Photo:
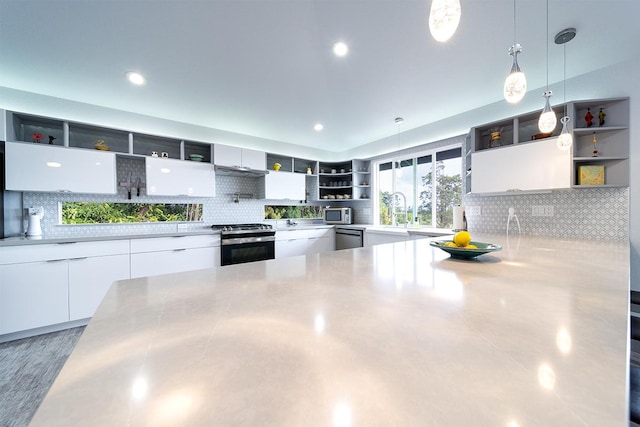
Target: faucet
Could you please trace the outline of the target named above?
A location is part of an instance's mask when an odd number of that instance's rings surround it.
[[[408,224],[407,217],[407,205],[406,196],[401,192],[395,192],[390,196],[392,196],[394,201],[394,206],[395,204],[395,196],[397,195],[402,196],[403,201],[404,213],[404,227],[406,228]],[[395,206],[393,208],[393,220],[394,226],[398,226],[397,220],[397,216]]]
[[[298,223],[290,219],[287,219],[287,226],[296,226],[297,224]]]

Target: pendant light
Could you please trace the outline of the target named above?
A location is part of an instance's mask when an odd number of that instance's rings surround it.
[[[513,58],[512,67],[510,73],[505,80],[503,92],[505,100],[510,103],[514,104],[523,99],[527,89],[527,83],[524,73],[521,71],[517,61],[517,55],[522,52],[522,46],[516,42],[516,3],[515,0],[513,9],[514,13],[514,43],[508,51]]]
[[[538,127],[541,133],[550,133],[554,131],[557,124],[557,118],[550,105],[550,98],[553,92],[548,89],[549,60],[548,49],[549,51],[548,34],[549,31],[548,26],[549,17],[548,8],[548,0],[547,0],[546,5],[546,55],[547,59],[546,78],[547,83],[546,88],[547,88],[543,95],[545,99],[545,105],[538,122]]]
[[[567,125],[570,120],[570,118],[567,113],[566,96],[566,43],[572,40],[576,34],[576,28],[568,28],[561,31],[556,35],[554,40],[556,44],[560,44],[563,45],[563,72],[564,76],[563,85],[564,110],[564,115],[560,120],[563,127],[560,135],[557,141],[557,145],[559,149],[564,151],[569,150],[573,142],[572,134],[570,132]]]
[[[445,42],[452,37],[456,30],[460,21],[461,11],[460,0],[432,0],[429,18],[429,27],[432,35],[436,41]]]

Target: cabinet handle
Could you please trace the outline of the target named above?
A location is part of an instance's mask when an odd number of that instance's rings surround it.
[[[175,235],[177,236],[172,236],[172,238],[182,238],[187,236],[184,235]]]
[[[57,244],[61,245],[70,244],[74,244],[78,242],[72,241],[69,242],[58,242]]]
[[[70,261],[77,261],[86,259],[89,257],[78,257],[70,259]]]
[[[182,251],[186,251],[186,248],[182,248],[180,249],[175,249],[172,251],[177,252]]]
[[[67,261],[67,259],[56,259],[52,260],[48,260],[45,262],[50,263],[59,262],[63,261]]]

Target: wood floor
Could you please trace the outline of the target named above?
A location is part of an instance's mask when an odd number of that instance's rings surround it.
[[[80,327],[8,342],[0,344],[0,427],[26,427],[82,334],[84,327]]]

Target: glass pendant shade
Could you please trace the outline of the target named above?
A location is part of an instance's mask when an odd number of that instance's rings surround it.
[[[434,39],[440,42],[446,42],[455,32],[459,23],[461,15],[461,8],[459,0],[432,0],[429,18],[429,28]]]
[[[557,118],[555,113],[552,109],[550,105],[550,98],[552,94],[551,90],[544,93],[545,101],[545,106],[542,112],[538,122],[538,127],[541,133],[548,133],[553,132],[556,127],[557,123]]]
[[[513,56],[513,62],[511,70],[505,81],[503,94],[506,101],[513,104],[517,103],[524,98],[527,88],[527,84],[525,75],[520,69],[517,60],[517,56],[521,51],[521,46],[518,44],[514,44],[509,51],[510,55]]]
[[[562,124],[562,130],[560,135],[557,141],[557,147],[561,150],[565,151],[571,148],[573,140],[572,136],[567,127],[567,123],[571,120],[568,116],[564,116],[560,120]]]

